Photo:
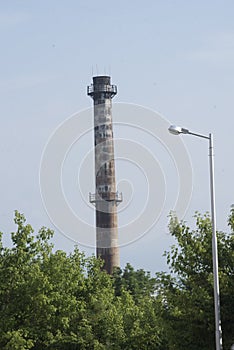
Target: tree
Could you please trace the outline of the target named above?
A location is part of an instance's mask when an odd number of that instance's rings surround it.
[[[195,350],[214,349],[214,317],[212,251],[211,243],[212,231],[209,215],[196,214],[196,228],[192,231],[184,222],[180,222],[172,215],[170,222],[170,230],[177,243],[165,254],[171,273],[156,273],[156,279],[142,269],[136,270],[129,264],[122,270],[117,268],[112,277],[102,270],[102,261],[92,256],[87,258],[77,247],[69,255],[62,251],[54,251],[53,246],[50,242],[54,232],[43,227],[36,235],[21,213],[16,212],[15,219],[17,230],[11,233],[13,248],[3,246],[0,233],[0,350],[113,350],[173,350],[188,349]],[[221,301],[221,311],[224,345],[224,349],[229,349],[234,341],[233,337],[234,319],[233,315],[234,303],[234,281],[233,277],[234,261],[233,249],[234,245],[233,235],[234,231],[234,213],[232,209],[228,222],[231,229],[230,235],[218,231],[219,266]]]
[[[154,294],[155,288],[156,279],[151,277],[150,272],[146,272],[142,269],[137,270],[135,271],[133,267],[128,263],[127,263],[124,269],[119,268],[115,268],[113,275],[114,286],[116,295],[121,295],[123,289],[128,291],[133,297],[136,303],[142,298],[147,296],[151,296]]]
[[[135,349],[148,350],[161,349],[161,341],[163,332],[160,320],[157,313],[157,309],[155,305],[157,302],[154,295],[155,289],[156,279],[151,277],[150,273],[143,270],[144,269],[135,270],[128,262],[126,266],[123,270],[120,268],[115,268],[113,275],[113,284],[119,305],[119,312],[122,312],[123,316],[123,323],[124,331],[127,336],[123,345],[122,349]]]
[[[86,258],[82,252],[77,248],[70,254],[60,251],[53,251],[53,245],[49,242],[54,232],[43,227],[36,235],[21,213],[15,212],[15,221],[18,230],[11,233],[13,248],[4,247],[0,238],[0,349],[5,350],[98,350],[145,349],[150,350],[159,349],[161,329],[154,307],[155,299],[150,296],[148,287],[150,276],[142,271],[135,272],[129,265],[125,269],[120,281],[121,286],[120,293],[116,293],[116,283],[115,279],[102,270],[102,261],[93,257]]]
[[[170,270],[170,274],[162,273],[157,273],[157,298],[161,305],[161,315],[165,332],[168,340],[168,349],[192,349],[207,350],[215,348],[214,343],[215,340],[214,319],[213,284],[212,251],[212,228],[210,218],[208,214],[201,216],[198,212],[195,216],[196,224],[196,229],[192,230],[187,226],[185,222],[179,222],[175,216],[171,215],[169,228],[172,235],[175,239],[177,244],[173,245],[170,251],[165,253]],[[229,235],[222,232],[217,232],[219,259],[219,268],[222,324],[224,349],[229,349],[234,340],[234,316],[233,312],[234,308],[234,297],[233,293],[234,287],[234,255],[233,251],[234,243],[233,231],[234,223],[234,212],[232,211],[228,221],[232,231]]]

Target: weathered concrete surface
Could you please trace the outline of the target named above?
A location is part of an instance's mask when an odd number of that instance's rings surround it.
[[[104,260],[104,268],[108,273],[112,273],[114,267],[120,265],[118,237],[117,205],[123,199],[116,191],[114,149],[112,119],[112,98],[117,94],[117,89],[115,85],[111,85],[109,76],[98,76],[93,78],[93,84],[87,88],[88,95],[92,97],[94,101],[94,130],[95,152],[95,170],[96,190],[95,195],[91,195],[91,202],[96,205],[96,254]]]

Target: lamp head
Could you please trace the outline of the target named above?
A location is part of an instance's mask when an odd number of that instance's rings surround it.
[[[182,133],[184,134],[188,134],[189,132],[189,130],[175,125],[171,125],[168,129],[170,133],[174,135],[178,135]]]
[[[182,128],[178,126],[174,125],[171,125],[168,129],[171,134],[176,135],[180,135],[178,134],[182,133]]]

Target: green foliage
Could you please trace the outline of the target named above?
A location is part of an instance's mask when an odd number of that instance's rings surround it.
[[[54,235],[51,230],[43,228],[35,235],[31,226],[27,224],[24,216],[16,211],[15,220],[18,229],[11,234],[13,248],[4,247],[0,241],[0,349],[5,350],[77,350],[93,349],[97,350],[144,349],[159,349],[161,327],[156,316],[154,306],[154,299],[150,297],[150,276],[142,271],[135,272],[129,264],[120,276],[120,293],[116,293],[117,278],[110,276],[101,269],[102,261],[93,257],[87,258],[77,248],[69,255],[62,251],[54,251],[49,239]]]
[[[214,323],[213,282],[212,247],[212,230],[210,218],[208,214],[201,216],[198,212],[195,216],[196,224],[196,229],[192,230],[183,222],[179,223],[176,217],[172,215],[170,219],[170,231],[177,243],[172,247],[170,251],[165,253],[171,274],[161,273],[157,273],[157,288],[158,294],[157,298],[161,305],[161,315],[165,331],[168,335],[168,349],[176,349],[207,350],[215,348]],[[234,286],[234,276],[233,272],[234,262],[233,246],[234,242],[232,234],[226,234],[222,232],[218,232],[219,270],[221,302],[221,315],[222,321],[224,349],[229,349],[234,340],[234,313],[230,310],[234,310],[234,298],[233,294]],[[233,231],[234,213],[232,210],[229,220],[229,224]]]
[[[50,240],[54,232],[43,227],[36,235],[21,213],[15,212],[16,232],[11,233],[13,248],[3,247],[2,236],[0,232],[0,350],[7,350],[169,350],[208,350],[214,349],[214,314],[213,291],[212,246],[212,229],[209,215],[195,214],[196,229],[192,230],[183,222],[179,222],[172,214],[170,222],[170,231],[176,242],[165,255],[171,273],[158,272],[154,278],[142,269],[136,270],[129,264],[122,270],[117,267],[112,276],[102,270],[102,261],[93,257],[86,258],[77,248],[69,255],[62,251],[54,251]],[[234,236],[234,211],[232,210],[228,219],[231,234],[217,232],[218,242],[222,324],[224,343],[224,350],[229,349],[234,340],[233,334],[234,324],[234,277]]]
[[[113,273],[115,292],[117,296],[122,294],[122,290],[127,290],[133,297],[136,303],[142,298],[147,297],[145,296],[150,296],[154,293],[155,289],[155,285],[156,279],[151,277],[149,272],[146,272],[142,269],[135,271],[133,267],[128,263],[127,264],[123,271],[119,268],[116,268]]]
[[[33,340],[27,340],[27,334],[25,334],[23,330],[20,329],[16,331],[7,332],[5,335],[6,344],[5,349],[8,350],[28,350],[32,349],[33,345],[34,345],[32,341]]]

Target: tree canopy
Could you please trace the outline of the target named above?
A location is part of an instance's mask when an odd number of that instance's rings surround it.
[[[172,215],[170,222],[170,231],[177,243],[171,247],[171,250],[165,253],[166,258],[170,269],[170,273],[157,273],[157,284],[158,298],[161,302],[160,307],[165,330],[168,336],[168,349],[174,349],[207,350],[215,348],[215,332],[213,288],[212,240],[212,227],[210,218],[208,214],[201,216],[198,212],[195,216],[196,228],[192,231],[184,221],[179,223],[176,217]],[[221,313],[224,349],[229,349],[234,342],[234,255],[234,238],[233,234],[234,222],[234,213],[232,210],[228,221],[231,231],[229,234],[222,232],[217,232],[219,259],[220,294],[221,304]]]
[[[54,232],[44,227],[36,234],[21,213],[15,212],[16,231],[11,233],[12,247],[4,247],[0,233],[0,349],[5,350],[93,350],[117,349],[136,350],[175,350],[194,349],[205,350],[214,349],[214,313],[213,290],[212,249],[211,241],[212,231],[209,215],[195,214],[196,228],[191,230],[185,222],[178,222],[175,216],[171,215],[169,229],[176,242],[165,255],[169,268],[169,272],[159,272],[153,277],[142,269],[136,270],[128,263],[123,269],[116,268],[112,276],[102,270],[102,261],[93,257],[87,257],[75,246],[73,253],[68,254],[61,250],[55,251],[51,242]],[[224,349],[229,349],[234,341],[234,293],[234,255],[233,251],[234,213],[232,210],[228,220],[231,233],[218,232],[219,267],[222,327],[223,331]]]
[[[25,217],[16,211],[15,220],[18,229],[11,234],[13,248],[3,247],[1,242],[0,272],[0,348],[4,350],[26,350],[33,349],[38,350],[47,349],[51,350],[100,349],[155,349],[160,342],[160,333],[161,327],[153,308],[154,301],[149,294],[142,300],[135,301],[135,290],[130,291],[130,287],[122,285],[117,294],[115,279],[101,269],[102,262],[94,257],[87,258],[76,247],[70,255],[60,251],[53,252],[53,247],[49,240],[53,235],[52,231],[43,227],[38,234],[34,234],[32,227],[26,223]],[[144,280],[144,271],[139,273]],[[146,280],[150,277],[146,273]],[[142,293],[138,291],[138,296]]]

